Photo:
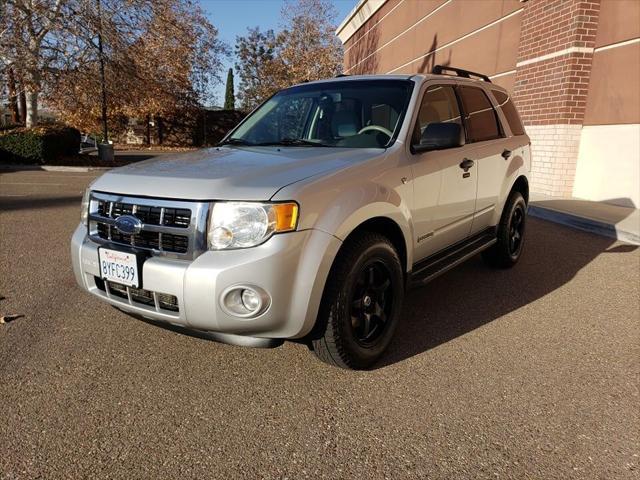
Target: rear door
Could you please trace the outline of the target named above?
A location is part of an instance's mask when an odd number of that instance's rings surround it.
[[[477,191],[475,209],[470,234],[475,234],[492,225],[495,211],[498,205],[501,190],[506,174],[508,163],[502,155],[505,150],[505,134],[498,119],[498,116],[486,92],[480,87],[465,85],[458,85],[457,90],[462,106],[468,144],[473,146],[473,156],[475,172],[477,176]]]

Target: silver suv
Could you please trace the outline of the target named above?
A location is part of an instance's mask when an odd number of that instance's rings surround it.
[[[81,222],[72,238],[71,253],[76,280],[83,289],[129,314],[163,325],[241,346],[275,346],[287,339],[306,343],[321,360],[344,368],[368,368],[385,352],[400,319],[405,288],[423,284],[479,252],[491,267],[513,267],[522,253],[529,189],[530,143],[509,94],[486,77],[465,70],[437,67],[431,75],[348,76],[298,85],[279,92],[265,102],[232,131],[218,147],[133,164],[107,172],[91,185],[83,198]]]

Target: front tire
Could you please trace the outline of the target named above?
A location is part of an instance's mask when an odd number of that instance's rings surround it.
[[[491,247],[483,252],[482,256],[484,261],[490,266],[496,268],[509,268],[514,266],[518,261],[522,253],[524,245],[527,206],[525,200],[520,192],[514,191],[510,195],[506,203],[497,232],[497,242]]]
[[[365,232],[348,240],[336,258],[327,282],[318,318],[319,334],[312,341],[313,351],[319,359],[329,364],[343,368],[356,369],[365,369],[374,364],[382,355],[390,343],[399,320],[404,292],[404,277],[400,259],[391,242],[385,237],[375,233]]]

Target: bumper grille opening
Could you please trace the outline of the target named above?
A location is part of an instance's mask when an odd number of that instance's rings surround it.
[[[98,289],[106,293],[108,287],[108,294],[112,297],[119,298],[132,305],[140,305],[173,312],[179,312],[178,300],[176,296],[164,293],[160,293],[156,292],[154,297],[154,292],[147,290],[130,287],[114,282],[104,280],[98,277],[94,277],[95,284]],[[129,295],[131,299],[129,302]]]
[[[157,294],[158,301],[160,310],[161,309],[177,312],[179,311],[177,300],[177,297],[172,295],[164,294],[159,293],[161,294]]]

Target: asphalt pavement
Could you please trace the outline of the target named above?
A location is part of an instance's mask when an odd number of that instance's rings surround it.
[[[0,479],[63,478],[270,478],[561,479],[637,479],[640,466],[640,331],[640,255],[637,247],[530,218],[524,255],[517,267],[507,271],[488,270],[477,257],[407,296],[401,325],[386,358],[370,372],[343,371],[321,363],[302,345],[290,343],[272,350],[239,348],[190,337],[135,320],[78,290],[70,267],[69,238],[79,219],[79,203],[83,189],[98,173],[26,171],[0,174],[0,297],[0,315],[19,314],[23,316],[0,326]]]

